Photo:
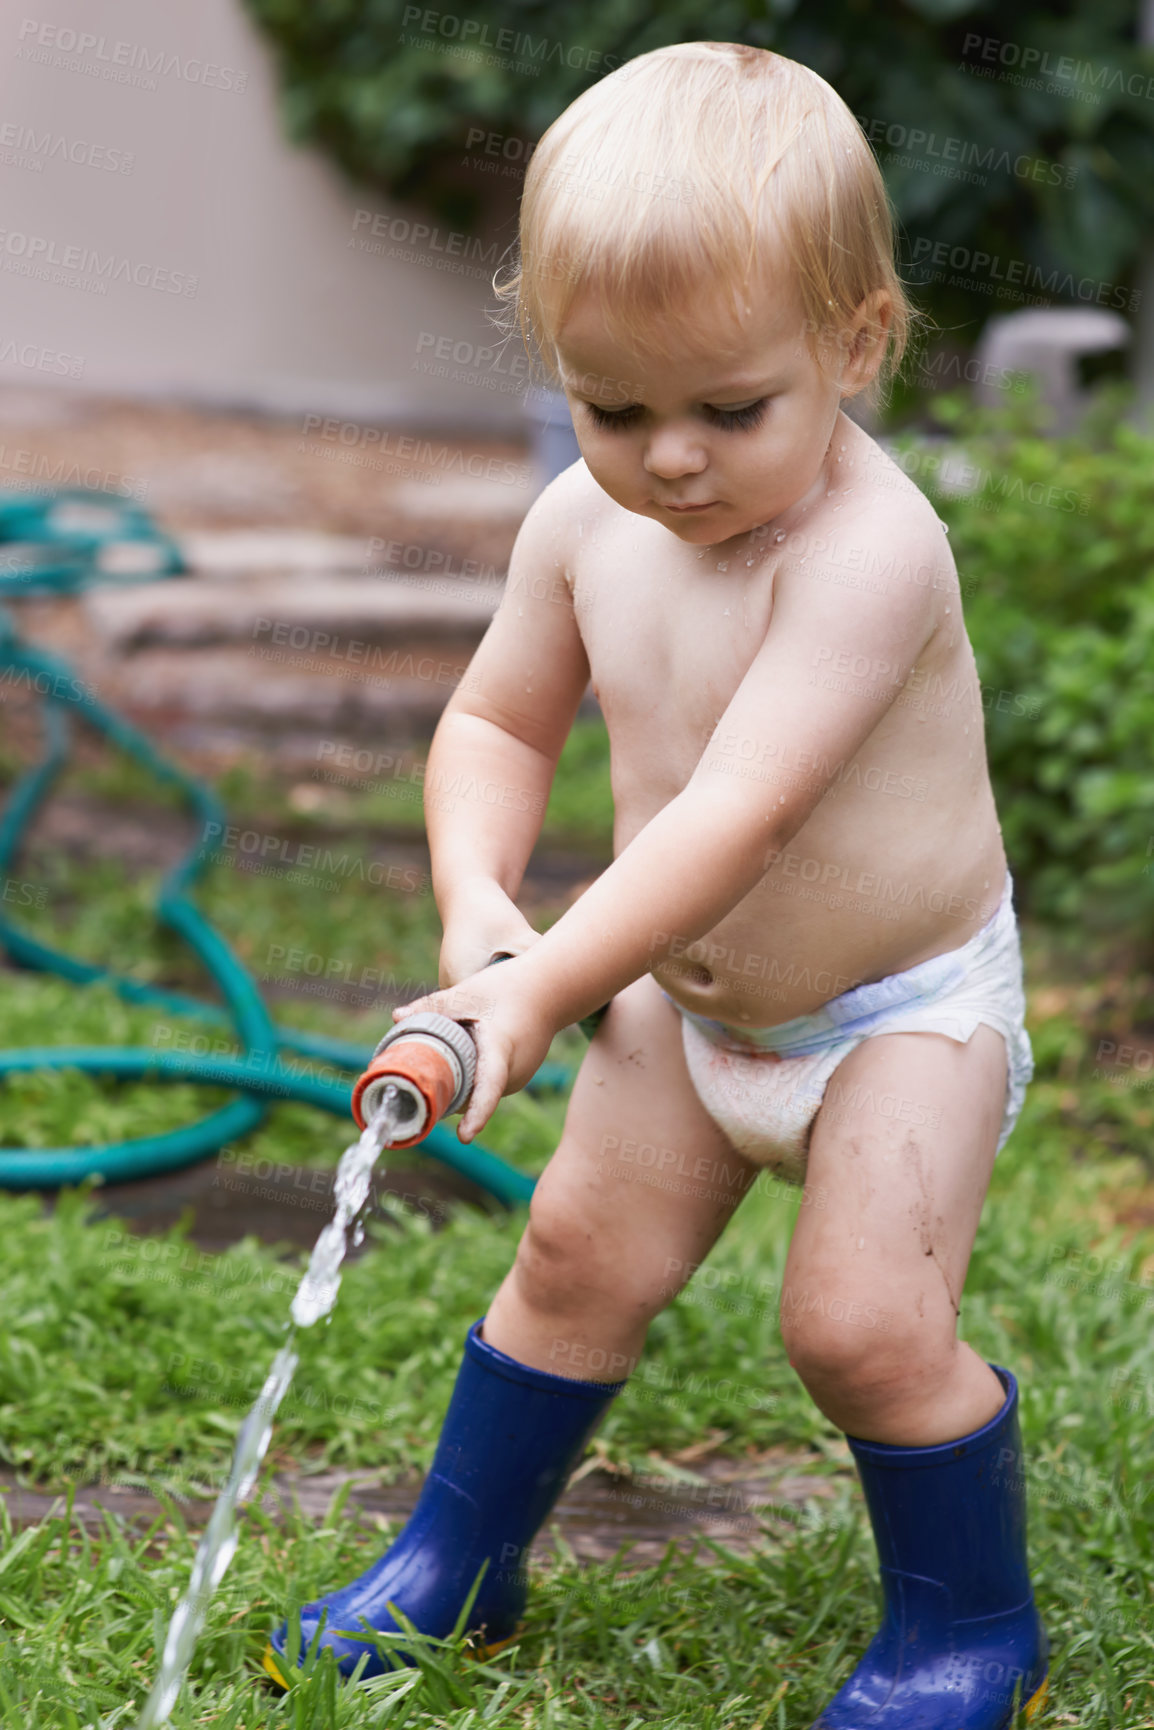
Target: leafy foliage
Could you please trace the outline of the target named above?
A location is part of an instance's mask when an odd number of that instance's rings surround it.
[[[1054,439],[1041,435],[1036,406],[1028,403],[995,412],[969,410],[957,397],[943,398],[936,410],[950,437],[953,460],[928,465],[925,447],[902,440],[906,463],[948,524],[966,600],[966,619],[983,683],[991,770],[1010,863],[1031,913],[1065,925],[1096,924],[1150,931],[1154,904],[1154,615],[1154,519],[1148,506],[1154,439],[1139,432],[1118,412],[1123,404],[1111,393],[1078,438]],[[970,491],[950,490],[952,475],[966,478]]]
[[[411,6],[396,0],[244,0],[274,47],[282,79],[284,120],[291,138],[319,145],[357,182],[430,203],[448,222],[474,227],[484,209],[485,158],[468,150],[471,126],[531,146],[566,106],[592,82],[640,53],[683,40],[735,40],[773,49],[812,67],[840,92],[878,149],[913,261],[926,256],[925,242],[940,242],[1116,284],[1128,277],[1154,216],[1154,53],[1134,44],[1134,9],[1123,0],[1062,0],[1043,11],[1019,0],[883,0],[867,6],[856,0],[678,0],[471,0],[467,12]],[[977,288],[931,282],[923,296],[944,325],[993,311],[994,278]],[[1054,298],[1077,300],[1077,287]]]

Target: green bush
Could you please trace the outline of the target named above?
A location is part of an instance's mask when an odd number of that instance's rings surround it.
[[[939,402],[937,416],[970,465],[973,489],[963,495],[933,484],[944,471],[927,469],[924,447],[903,439],[904,465],[922,485],[949,526],[963,590],[966,618],[983,684],[989,758],[1007,850],[1024,905],[1035,915],[1062,924],[1116,928],[1138,922],[1148,931],[1154,906],[1154,517],[1151,506],[1154,442],[1121,417],[1122,398],[1111,394],[1079,438],[1044,438],[1035,404],[991,412],[972,410],[955,396]]]
[[[396,0],[243,0],[275,50],[282,86],[282,115],[290,138],[323,148],[356,183],[425,202],[456,226],[473,226],[482,210],[483,159],[467,152],[470,126],[531,145],[582,90],[630,58],[670,43],[703,39],[733,40],[773,49],[812,67],[839,91],[877,148],[914,261],[928,240],[1025,261],[1041,270],[1126,283],[1154,217],[1154,114],[1146,94],[1154,69],[1154,52],[1135,44],[1133,7],[1114,0],[1067,0],[1047,13],[1005,0],[772,0],[470,0],[467,9],[414,7]],[[947,327],[1006,308],[969,289],[930,279],[919,295]],[[941,158],[962,149],[980,173],[943,174]],[[1046,74],[1033,79],[1013,70],[1019,59]],[[1054,298],[1072,300],[1077,291],[1069,286]]]

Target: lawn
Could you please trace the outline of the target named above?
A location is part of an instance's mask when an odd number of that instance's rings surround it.
[[[270,1627],[289,1609],[359,1571],[382,1546],[335,1503],[322,1525],[274,1522],[255,1499],[172,1723],[249,1730],[262,1726],[694,1726],[696,1730],[801,1730],[834,1689],[878,1621],[873,1547],[842,1441],[809,1401],[782,1352],[774,1301],[798,1201],[779,1190],[755,1190],[688,1291],[653,1326],[645,1361],[594,1444],[613,1469],[685,1475],[672,1456],[703,1437],[732,1454],[782,1443],[809,1450],[813,1470],[836,1488],[790,1524],[767,1522],[764,1550],[751,1560],[714,1547],[709,1568],[671,1552],[659,1567],[541,1565],[520,1643],[484,1665],[451,1646],[424,1654],[422,1666],[360,1690],[339,1689],[325,1660],[286,1699],[265,1689],[258,1663]],[[1154,1725],[1151,1552],[1154,1535],[1154,1190],[1148,1152],[1154,1101],[1141,1065],[1099,1067],[1101,1037],[1146,1049],[1154,989],[1029,927],[1026,954],[1038,1075],[1019,1126],[998,1162],[970,1273],[961,1328],[977,1349],[1019,1374],[1028,1458],[1034,1579],[1055,1650],[1051,1702],[1039,1725]],[[249,1240],[215,1257],[200,1253],[181,1231],[138,1240],[75,1191],[47,1217],[36,1198],[1,1194],[0,1463],[41,1487],[110,1479],[180,1496],[218,1486],[241,1418],[279,1342],[301,1259]],[[277,1424],[268,1468],[427,1467],[468,1328],[512,1258],[522,1220],[461,1207],[438,1232],[409,1210],[369,1221],[369,1252],[350,1266],[332,1322],[302,1338],[301,1367]],[[129,1727],[151,1681],[166,1618],[187,1580],[194,1544],[175,1503],[151,1531],[84,1533],[64,1516],[0,1537],[0,1717],[31,1730]],[[273,943],[375,962],[398,978],[434,979],[438,925],[428,893],[390,894],[354,875],[322,893],[217,864],[198,900],[260,976]],[[46,893],[28,921],[83,954],[189,990],[203,987],[172,939],[151,923],[149,874],[43,854],[21,868]],[[203,1090],[116,1087],[91,1078],[30,1075],[0,1090],[0,1142],[31,1147],[165,1129],[206,1109]],[[48,977],[3,974],[0,1046],[63,1042],[171,1044],[180,1021]],[[302,1106],[279,1105],[243,1149],[254,1158],[331,1165],[349,1137],[342,1123]],[[540,1170],[559,1134],[564,1099],[523,1096],[504,1102],[483,1139],[528,1171]],[[585,733],[550,823],[559,837],[588,822],[605,842],[604,756]],[[371,1044],[384,1011],[278,998],[279,1018]],[[238,777],[232,807],[251,823],[281,821],[291,795]],[[552,1054],[572,1062],[584,1044],[566,1032]]]

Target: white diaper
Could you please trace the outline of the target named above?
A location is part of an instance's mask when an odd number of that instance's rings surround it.
[[[833,1073],[848,1054],[872,1035],[898,1032],[936,1032],[965,1044],[979,1024],[989,1025],[1004,1035],[1008,1061],[1007,1092],[998,1152],[1016,1124],[1035,1065],[1024,1024],[1025,1005],[1019,935],[1012,904],[1012,881],[1008,871],[1003,896],[994,916],[963,946],[881,980],[863,985],[829,1001],[813,1013],[770,1028],[741,1029],[695,1014],[675,1003],[683,1018],[683,1045],[690,1077],[703,1106],[736,1148],[755,1163],[773,1166],[792,1181],[803,1181],[811,1128]],[[909,1100],[894,1100],[890,1112],[880,1100],[876,1109],[912,1126],[930,1115]]]

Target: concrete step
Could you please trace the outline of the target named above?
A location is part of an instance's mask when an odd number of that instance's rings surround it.
[[[153,643],[189,649],[224,643],[243,643],[255,649],[287,651],[262,658],[282,661],[317,656],[363,661],[368,644],[402,645],[414,640],[455,640],[475,645],[487,628],[502,592],[499,582],[476,586],[476,593],[453,592],[408,573],[385,573],[379,577],[352,576],[333,571],[305,574],[289,569],[277,573],[241,576],[221,571],[212,579],[179,578],[119,587],[109,585],[90,589],[83,596],[84,617],[100,643],[112,654],[125,655]]]
[[[367,564],[369,543],[365,538],[273,527],[183,533],[175,537],[184,560],[195,575],[239,575],[271,572],[362,571]]]
[[[90,666],[86,673],[106,699],[162,729],[182,717],[275,727],[303,724],[394,739],[412,730],[429,735],[447,700],[466,673],[472,645],[404,642],[392,648],[351,640],[311,656],[307,649],[220,646],[192,652],[171,647],[147,649],[124,659],[108,659],[98,673]]]

